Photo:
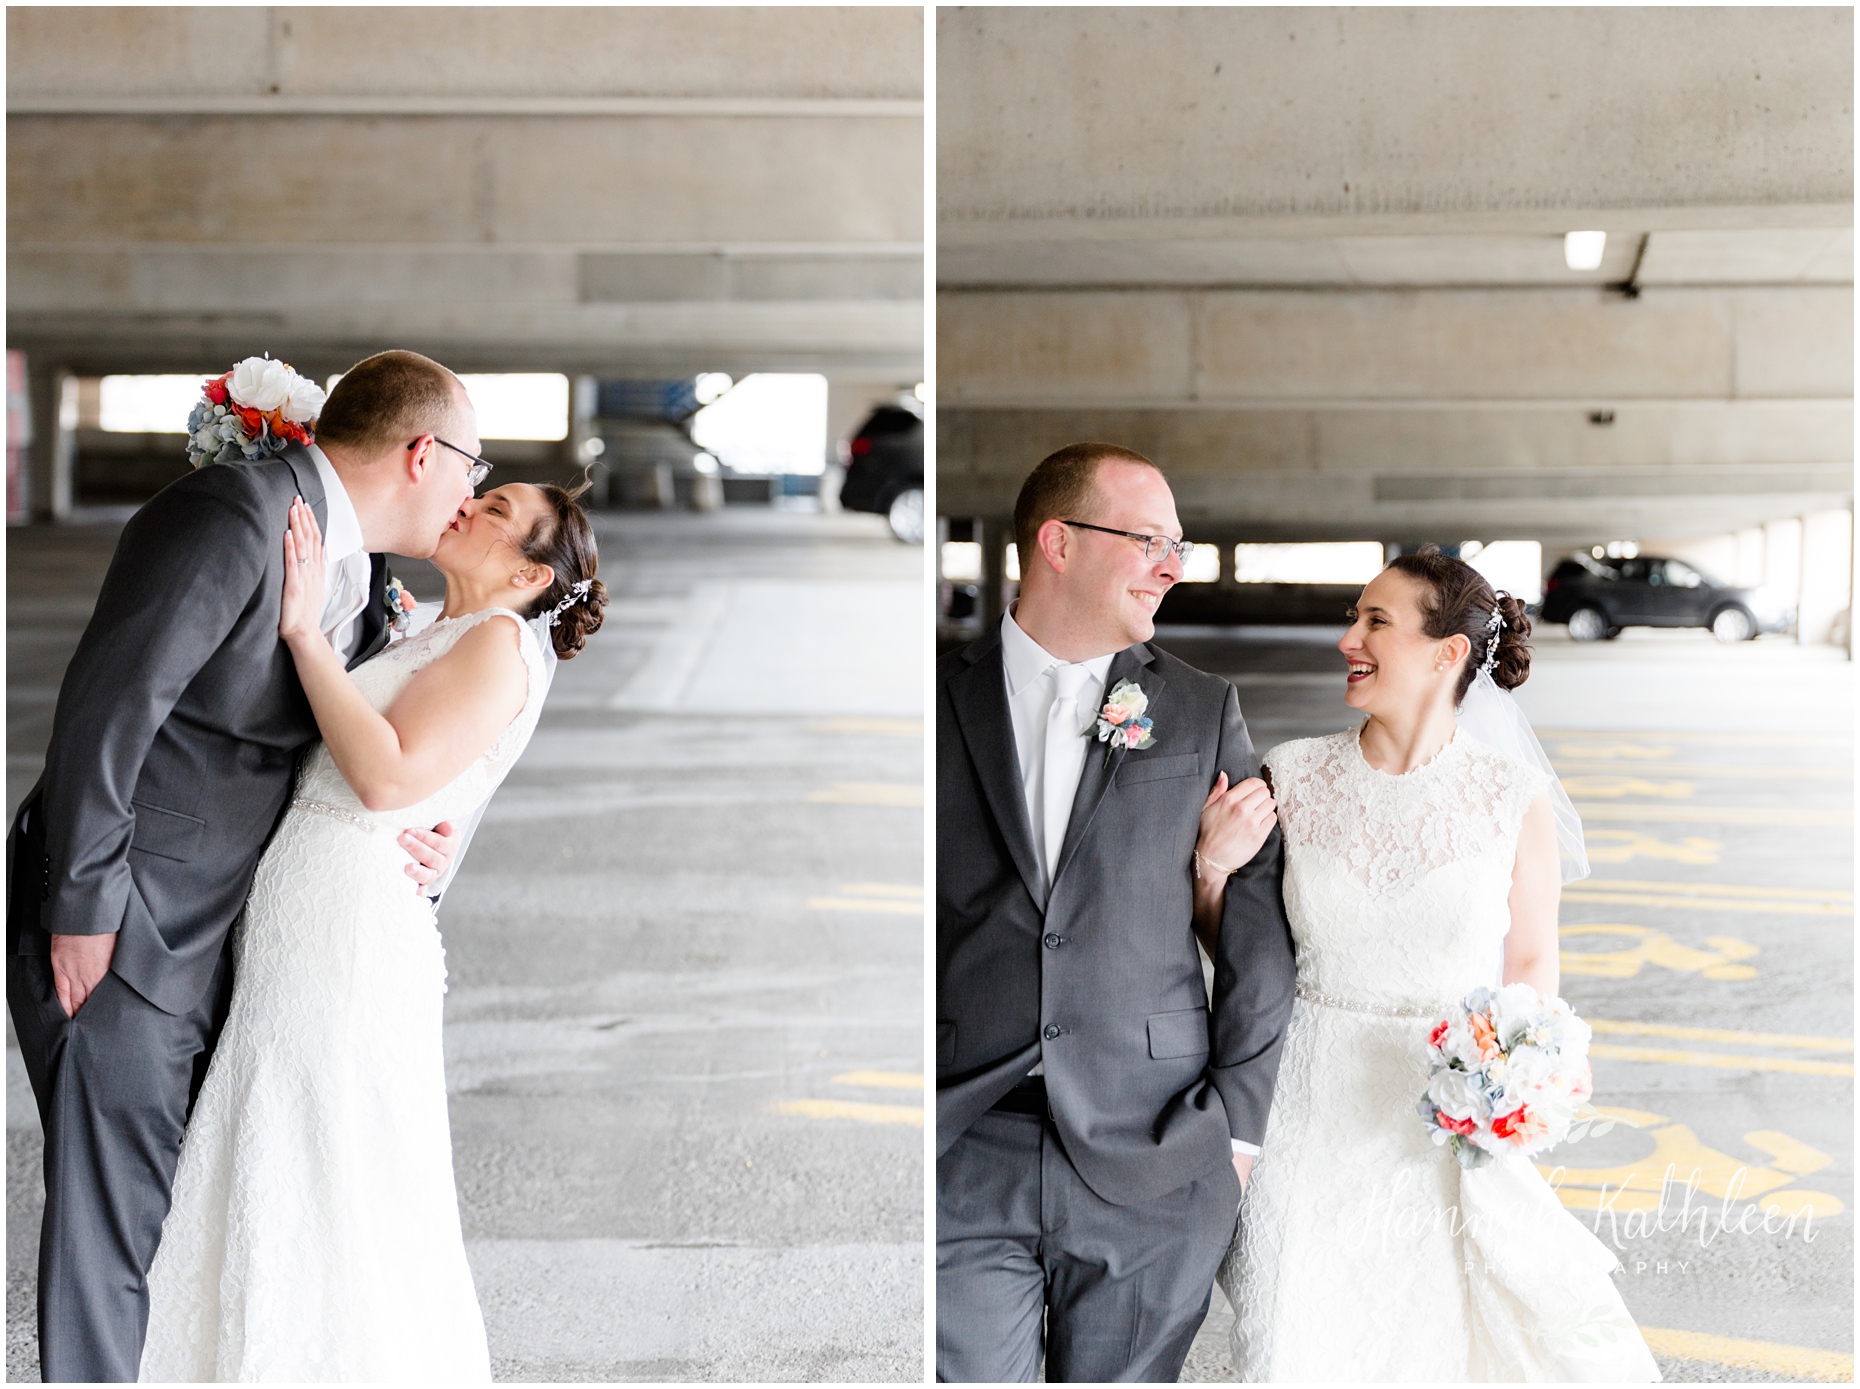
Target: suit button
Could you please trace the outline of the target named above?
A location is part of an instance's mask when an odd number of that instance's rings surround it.
[[[1044,944],[1047,949],[1058,949],[1064,942],[1064,938],[1055,933],[1049,933],[1044,936]]]
[[[1061,1035],[1062,1029],[1056,1025],[1052,1024],[1048,1024],[1043,1031],[1043,1036],[1048,1040],[1052,1040]]]

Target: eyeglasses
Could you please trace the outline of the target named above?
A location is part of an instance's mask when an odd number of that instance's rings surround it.
[[[1151,562],[1161,562],[1173,551],[1185,565],[1196,547],[1193,542],[1173,540],[1166,536],[1131,533],[1086,523],[1063,521],[1065,525],[1124,537],[1144,542],[1144,557]]]
[[[480,456],[470,453],[440,438],[433,436],[435,442],[471,460],[472,465],[467,472],[468,483],[474,490],[483,482],[493,469],[493,464]]]

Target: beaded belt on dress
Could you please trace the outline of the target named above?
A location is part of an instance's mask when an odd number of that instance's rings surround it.
[[[375,821],[355,812],[323,802],[298,796],[292,802],[290,807],[319,814],[367,831],[375,831],[388,828]]]
[[[1376,1003],[1333,996],[1319,992],[1301,983],[1296,986],[1295,993],[1298,998],[1325,1006],[1361,1013],[1388,1017],[1409,1018],[1444,1018],[1451,1004],[1400,1005]]]

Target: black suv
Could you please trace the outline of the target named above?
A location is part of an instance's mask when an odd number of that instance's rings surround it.
[[[1577,553],[1560,562],[1547,580],[1540,614],[1544,621],[1566,623],[1571,639],[1583,642],[1615,638],[1624,626],[1707,627],[1721,643],[1751,640],[1762,632],[1787,630],[1794,624],[1795,612],[1766,590],[1733,587],[1717,582],[1686,562],[1665,557],[1599,558]]]
[[[845,473],[838,497],[842,508],[884,514],[895,537],[906,544],[924,543],[924,423],[920,414],[902,404],[887,404],[876,407],[841,450]]]

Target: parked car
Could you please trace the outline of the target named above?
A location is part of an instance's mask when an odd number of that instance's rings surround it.
[[[1783,596],[1767,588],[1745,588],[1722,584],[1685,561],[1664,557],[1598,558],[1579,553],[1560,561],[1546,582],[1540,613],[1544,621],[1566,623],[1570,637],[1577,641],[1612,640],[1626,626],[1707,627],[1719,641],[1730,643],[1752,639],[1761,633],[1789,630],[1796,612]]]
[[[924,431],[922,415],[901,403],[879,405],[841,448],[845,474],[838,498],[842,508],[884,514],[895,538],[907,544],[924,543]]]

